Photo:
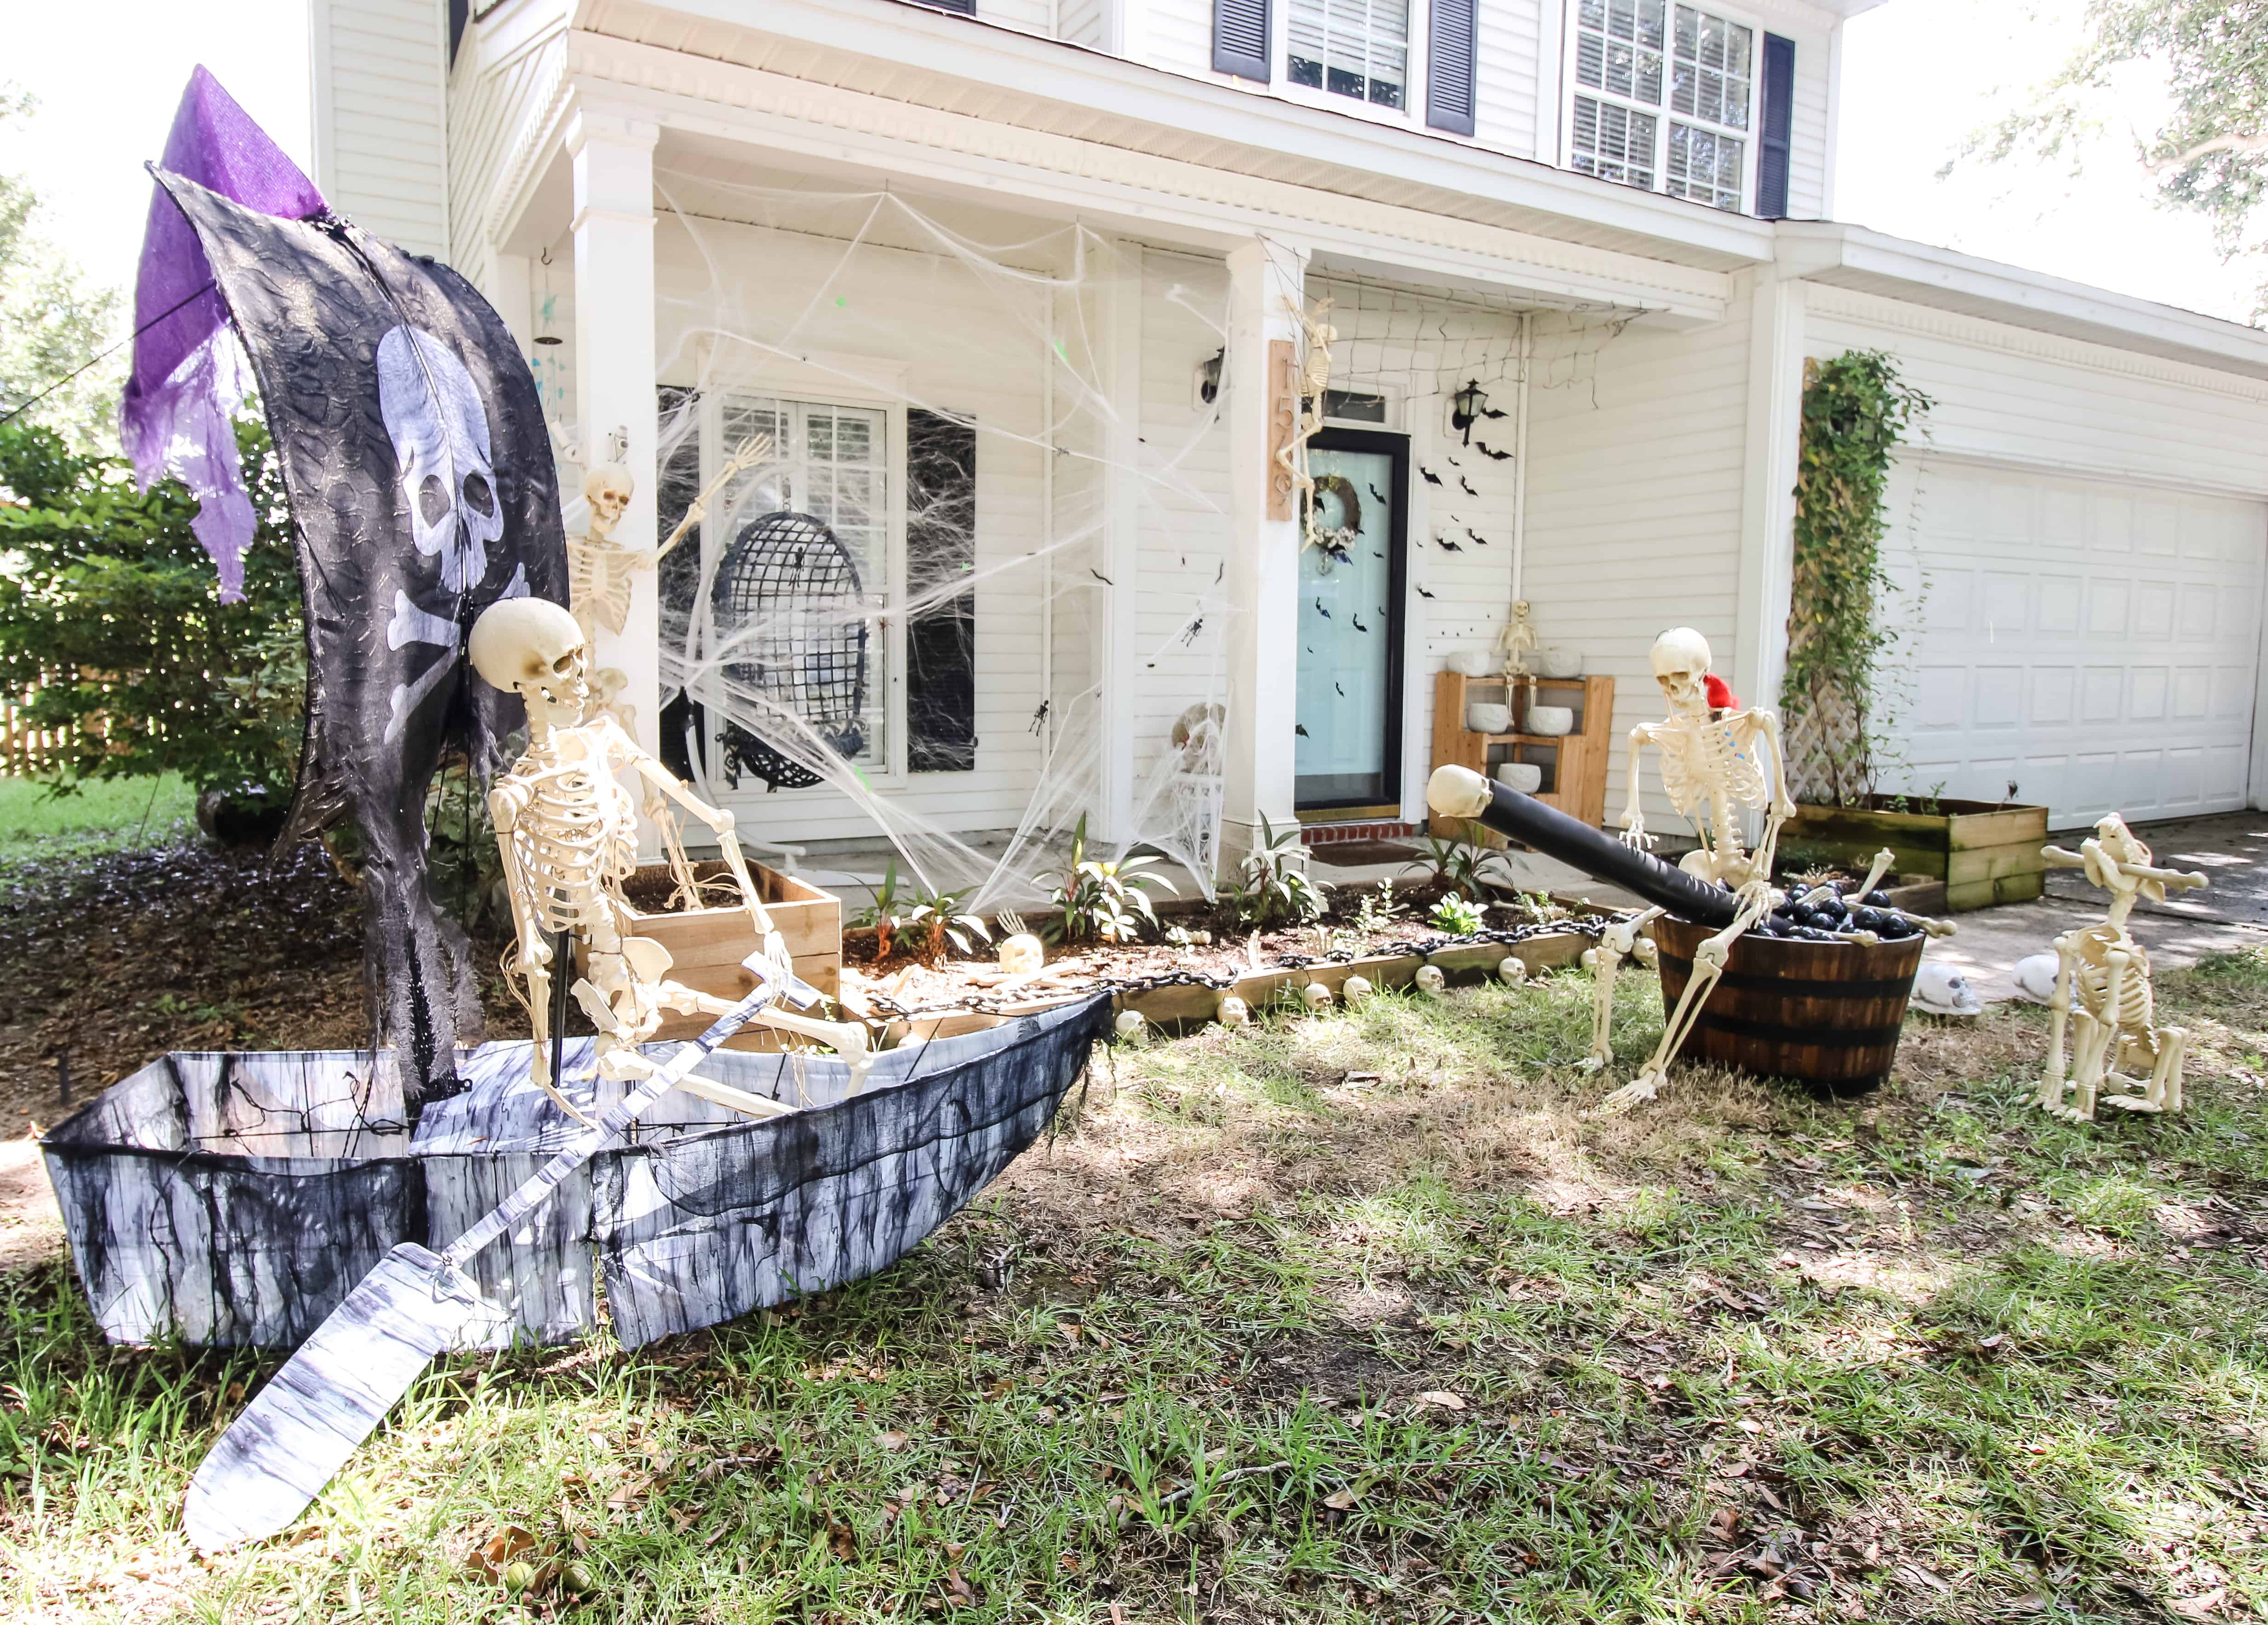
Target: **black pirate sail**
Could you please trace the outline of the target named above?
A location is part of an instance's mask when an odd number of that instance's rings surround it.
[[[160,169],[156,178],[193,227],[255,374],[294,518],[309,639],[307,726],[288,842],[353,816],[363,841],[379,1042],[394,1047],[411,1109],[453,1089],[460,1026],[472,1037],[479,1009],[468,940],[436,905],[424,870],[426,790],[446,753],[459,748],[485,774],[518,718],[518,701],[470,678],[465,637],[478,614],[500,599],[528,593],[564,603],[567,568],[549,439],[529,371],[503,321],[463,277],[433,261],[409,256],[328,212],[301,220],[272,217]]]

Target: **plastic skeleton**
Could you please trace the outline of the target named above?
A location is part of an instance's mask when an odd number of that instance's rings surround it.
[[[1536,650],[1540,642],[1539,635],[1529,620],[1531,607],[1528,600],[1522,599],[1513,603],[1511,616],[1499,638],[1498,647],[1503,676],[1509,680],[1527,675],[1527,658]]]
[[[1302,515],[1302,548],[1323,548],[1327,556],[1330,551],[1318,529],[1315,482],[1308,469],[1308,443],[1324,424],[1327,386],[1330,369],[1330,346],[1337,338],[1336,329],[1323,321],[1332,302],[1326,298],[1312,314],[1296,303],[1292,308],[1302,331],[1303,342],[1299,389],[1305,407],[1295,408],[1294,431],[1278,455],[1297,493],[1297,511]]]
[[[1580,963],[1594,976],[1594,1033],[1591,1052],[1579,1066],[1585,1071],[1601,1070],[1611,1061],[1610,1029],[1615,986],[1624,959],[1635,959],[1642,967],[1652,968],[1659,962],[1656,944],[1638,933],[1666,910],[1655,907],[1606,927],[1597,945],[1581,954]]]
[[[525,983],[534,1028],[533,1077],[565,1109],[573,1112],[549,1075],[549,992],[553,976],[574,974],[571,966],[555,963],[554,942],[571,935],[583,948],[583,970],[570,992],[598,1029],[598,1071],[603,1085],[644,1078],[655,1070],[637,1047],[652,1037],[666,1011],[720,1015],[734,1004],[666,980],[672,960],[661,944],[630,933],[622,885],[637,860],[637,808],[615,774],[624,768],[714,831],[770,960],[789,976],[788,951],[761,901],[734,836],[733,814],[702,803],[604,712],[587,717],[586,643],[567,609],[524,597],[494,605],[474,624],[468,650],[475,668],[489,683],[519,693],[527,713],[529,746],[489,794],[519,949],[511,967]],[[772,1009],[755,1018],[765,1026],[825,1041],[861,1072],[870,1064],[865,1027],[799,1016]],[[755,1114],[780,1112],[777,1104],[703,1080],[688,1079],[687,1091]]]
[[[1644,749],[1649,743],[1660,750],[1662,785],[1675,808],[1692,822],[1704,844],[1681,859],[1680,867],[1700,880],[1731,884],[1739,903],[1733,923],[1700,944],[1683,995],[1667,1020],[1660,1042],[1636,1080],[1609,1096],[1600,1109],[1611,1112],[1653,1098],[1738,938],[1770,913],[1774,901],[1770,882],[1779,827],[1796,811],[1787,794],[1777,716],[1770,710],[1712,706],[1712,699],[1731,700],[1719,681],[1712,696],[1710,647],[1698,631],[1681,627],[1661,634],[1652,649],[1652,667],[1669,708],[1665,721],[1631,729],[1627,803],[1620,821],[1625,843],[1644,849],[1653,844],[1638,808]],[[1740,823],[1744,810],[1764,811],[1764,835],[1753,853],[1745,849]],[[1611,1019],[1612,977],[1602,976],[1594,1020]]]
[[[2127,930],[2127,921],[2138,899],[2163,901],[2168,891],[2204,887],[2205,875],[2154,867],[2151,850],[2115,813],[2102,819],[2078,853],[2051,845],[2042,849],[2051,866],[2081,868],[2090,881],[2111,894],[2104,922],[2063,933],[2054,940],[2058,961],[2050,1052],[2036,1104],[2073,1121],[2092,1121],[2098,1102],[2133,1111],[2176,1113],[2183,1108],[2183,1069],[2187,1034],[2180,1026],[2156,1027],[2150,965],[2146,952]],[[2065,1047],[2066,1020],[2073,1027],[2070,1080],[2066,1084]],[[2116,1071],[2120,1063],[2149,1066],[2146,1080]]]

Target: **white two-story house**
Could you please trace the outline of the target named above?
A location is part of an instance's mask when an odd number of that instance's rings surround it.
[[[1845,22],[1875,0],[312,0],[318,183],[363,225],[466,271],[521,335],[567,453],[598,461],[619,435],[637,495],[616,539],[648,547],[750,433],[775,445],[600,643],[648,739],[693,756],[755,835],[786,842],[873,833],[845,796],[735,756],[729,717],[669,701],[688,670],[682,618],[737,614],[723,581],[743,517],[784,508],[828,523],[871,610],[849,726],[825,722],[881,804],[953,833],[1054,826],[1083,810],[1106,838],[1152,837],[1216,818],[1233,852],[1263,815],[1322,836],[1422,818],[1436,673],[1454,652],[1491,647],[1521,598],[1546,642],[1619,679],[1617,732],[1660,713],[1647,650],[1667,626],[1701,629],[1736,693],[1769,703],[1785,661],[1795,458],[1806,358],[1881,348],[1938,404],[1898,467],[1889,555],[1906,583],[1901,739],[1912,789],[2049,802],[2060,826],[2118,808],[2139,819],[2258,805],[2268,768],[2257,726],[2268,479],[2268,334],[1837,223],[1832,193]],[[1314,393],[1278,370],[1319,322],[1334,330],[1311,463],[1344,556],[1312,548],[1276,474],[1291,404]]]

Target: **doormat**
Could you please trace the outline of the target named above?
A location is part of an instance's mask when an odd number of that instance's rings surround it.
[[[1417,849],[1405,843],[1374,840],[1324,843],[1308,848],[1312,861],[1322,865],[1345,868],[1413,862],[1417,857]]]

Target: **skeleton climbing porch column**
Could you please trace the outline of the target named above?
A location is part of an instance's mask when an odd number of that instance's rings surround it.
[[[564,141],[573,163],[576,347],[575,354],[576,417],[585,471],[617,461],[630,476],[631,499],[613,528],[612,540],[634,553],[656,546],[656,344],[652,156],[658,136],[656,126],[626,116],[585,107],[573,116]],[[594,651],[596,665],[620,670],[626,680],[620,699],[632,710],[635,739],[648,753],[659,750],[659,613],[655,576],[651,570],[634,574],[629,613],[620,634],[600,629]],[[609,443],[617,430],[627,431],[627,445],[617,457]]]
[[[1224,752],[1225,812],[1219,867],[1230,871],[1251,847],[1262,813],[1280,827],[1291,823],[1293,805],[1300,542],[1297,511],[1287,474],[1275,455],[1293,430],[1298,404],[1297,369],[1306,257],[1303,251],[1256,239],[1227,254],[1230,285],[1222,408],[1227,437],[1231,521],[1225,584],[1232,614],[1226,631],[1228,665]]]

